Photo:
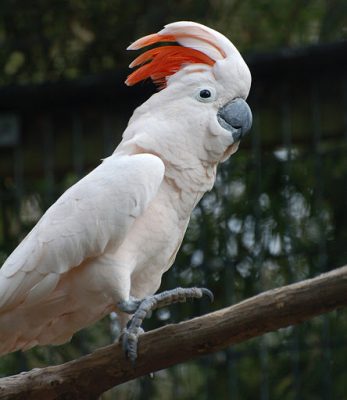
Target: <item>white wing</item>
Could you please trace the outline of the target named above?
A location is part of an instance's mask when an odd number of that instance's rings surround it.
[[[151,200],[155,197],[164,175],[164,163],[157,157],[148,153],[129,156],[114,155],[104,160],[101,165],[69,189],[48,209],[39,222],[8,258],[0,270],[0,314],[10,310],[25,300],[32,302],[38,301],[53,291],[58,283],[61,274],[78,265],[86,259],[102,254],[108,246],[118,247],[124,239],[127,232],[137,217],[142,214]]]

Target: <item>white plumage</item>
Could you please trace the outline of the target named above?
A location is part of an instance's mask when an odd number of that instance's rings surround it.
[[[176,41],[185,47],[191,47],[213,58],[214,66],[196,62],[181,64],[179,70],[167,74],[166,88],[154,95],[135,111],[123,136],[123,140],[112,156],[108,157],[93,171],[69,189],[51,206],[33,229],[8,258],[0,270],[0,354],[37,345],[64,343],[78,330],[91,324],[112,311],[120,312],[116,305],[132,296],[139,298],[155,293],[159,287],[162,275],[172,264],[182,241],[192,210],[203,194],[213,186],[217,164],[237,150],[238,144],[228,130],[218,123],[217,115],[219,108],[234,98],[247,98],[250,85],[249,70],[234,46],[221,34],[201,25],[190,22],[169,24],[162,33],[176,36]],[[209,102],[197,97],[203,88],[207,88],[214,96]]]

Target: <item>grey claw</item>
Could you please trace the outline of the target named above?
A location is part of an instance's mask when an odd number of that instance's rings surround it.
[[[214,301],[214,296],[212,292],[213,291],[208,290],[210,289],[205,288],[201,288],[202,293],[208,297],[211,303]]]

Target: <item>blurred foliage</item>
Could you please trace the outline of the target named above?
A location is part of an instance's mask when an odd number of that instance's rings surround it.
[[[126,66],[131,60],[125,49],[132,40],[160,29],[164,24],[178,20],[192,20],[206,24],[226,34],[243,51],[253,51],[339,40],[347,37],[347,2],[343,0],[182,0],[175,1],[143,0],[132,1],[118,0],[51,0],[48,7],[47,0],[1,0],[0,5],[0,84],[12,83],[35,82],[65,78],[74,78],[82,75],[107,71]]]

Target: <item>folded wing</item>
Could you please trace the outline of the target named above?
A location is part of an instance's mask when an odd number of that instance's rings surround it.
[[[155,196],[162,181],[164,172],[164,165],[158,157],[148,154],[139,154],[130,156],[112,156],[104,160],[101,165],[69,189],[51,206],[33,229],[8,258],[0,270],[0,315],[8,312],[22,303],[31,304],[42,301],[55,289],[62,274],[79,265],[86,259],[100,255],[109,247],[116,248],[122,243],[128,231],[138,216],[140,216]]]

